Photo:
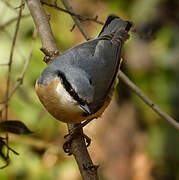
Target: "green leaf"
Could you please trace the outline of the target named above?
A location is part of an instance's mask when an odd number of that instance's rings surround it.
[[[26,125],[20,121],[15,120],[11,120],[9,121],[4,121],[0,123],[0,132],[8,132],[16,134],[28,134],[32,133],[32,131],[28,129]]]

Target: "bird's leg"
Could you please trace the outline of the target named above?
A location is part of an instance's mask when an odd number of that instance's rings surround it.
[[[94,118],[88,119],[82,123],[79,124],[71,130],[73,132],[78,130],[79,129],[84,127],[90,122],[94,119],[98,118],[96,117],[92,117]]]
[[[86,147],[88,147],[90,145],[91,141],[91,139],[81,131],[80,132],[78,128],[78,130],[79,132],[72,133],[72,134],[70,133],[64,136],[65,139],[66,137],[67,141],[63,144],[63,148],[64,152],[68,154],[69,156],[72,155],[71,149],[71,145],[73,140],[74,139],[79,135],[83,137],[84,138],[86,143]]]
[[[69,134],[68,134],[63,137],[67,139],[67,140],[63,145],[64,152],[68,154],[68,155],[72,155],[71,150],[71,145],[73,138],[74,140],[77,135],[81,135],[85,140],[87,148],[90,145],[91,141],[91,139],[85,134],[83,132],[82,128],[85,126],[94,119],[98,117],[94,117],[92,118],[87,120],[82,123],[80,123],[74,127],[74,128],[70,130]]]
[[[63,145],[64,152],[68,154],[69,156],[72,155],[71,148],[71,144],[73,140],[74,139],[78,136],[80,135],[81,136],[85,139],[85,141],[87,148],[90,145],[91,141],[91,140],[87,135],[83,133],[82,127],[83,127],[91,121],[92,119],[88,120],[87,120],[83,123],[77,125],[77,126],[70,130],[69,134],[68,134],[63,137],[67,139],[67,140]]]

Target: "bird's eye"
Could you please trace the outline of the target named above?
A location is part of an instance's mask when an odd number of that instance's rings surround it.
[[[89,82],[91,86],[92,84],[92,79],[90,77]]]

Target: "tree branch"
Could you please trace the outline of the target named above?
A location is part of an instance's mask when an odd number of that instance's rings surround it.
[[[15,32],[14,34],[12,43],[10,53],[8,64],[7,80],[6,85],[6,89],[5,98],[6,100],[4,106],[5,104],[5,115],[4,119],[5,121],[8,120],[8,99],[10,86],[11,76],[11,72],[13,59],[14,55],[14,51],[17,39],[17,37],[19,30],[22,13],[22,10],[24,9],[20,8],[18,15],[18,17],[16,25]],[[6,156],[5,161],[6,159],[6,164],[0,168],[4,168],[7,167],[10,161],[9,160],[9,150],[11,149],[7,148]],[[4,142],[6,144],[8,144],[8,133],[6,133],[6,138],[5,136],[6,143]],[[21,0],[21,5],[23,2],[23,0]],[[9,145],[5,146],[8,147],[8,146]]]
[[[54,38],[52,34],[52,32],[49,21],[49,17],[48,16],[43,9],[41,4],[39,0],[35,1],[36,0],[26,0],[26,2],[27,4],[34,21],[36,27],[40,38],[42,43],[42,49],[41,47],[42,52],[47,56],[44,59],[44,60],[46,63],[50,63],[54,58],[55,57],[59,54],[59,49],[58,51],[57,45]]]
[[[79,20],[84,21],[92,21],[99,24],[103,25],[104,23],[103,22],[98,20],[98,16],[92,17],[85,17],[70,11],[71,10],[64,9],[60,7],[56,4],[55,3],[53,4],[50,3],[42,0],[41,1],[42,4],[47,6],[52,7],[58,10],[69,14],[69,15],[77,17]]]
[[[9,89],[11,77],[11,72],[13,59],[15,46],[16,44],[17,37],[20,25],[21,18],[22,14],[22,8],[20,8],[18,17],[15,31],[13,38],[12,44],[11,47],[10,55],[8,63],[8,73],[7,77],[6,90],[6,96],[5,111],[5,120],[9,119],[8,118],[8,103]],[[21,0],[21,5],[23,2],[23,0]]]
[[[166,113],[163,111],[154,103],[137,87],[121,70],[119,70],[119,76],[124,83],[137,95],[148,105],[161,117],[166,120],[177,129],[179,130],[179,123],[174,119]]]
[[[24,66],[20,75],[19,78],[18,78],[16,83],[10,92],[9,91],[8,98],[6,96],[6,100],[2,102],[0,102],[0,104],[4,104],[3,105],[0,109],[0,112],[2,112],[6,106],[6,104],[14,94],[23,82],[23,81],[25,74],[26,71],[28,66],[31,59],[33,49],[35,41],[37,35],[36,28],[33,33],[32,39],[30,47],[28,56],[25,62]]]
[[[90,38],[90,37],[87,32],[82,25],[80,21],[75,15],[71,15],[72,18],[79,29],[84,37],[85,37],[86,40],[89,40]],[[72,8],[68,2],[67,0],[61,0],[63,4],[66,8],[66,9],[74,14],[75,14]]]
[[[51,51],[56,52],[58,51],[57,46],[50,27],[49,20],[46,15],[39,0],[26,0],[27,5],[33,18],[36,27],[42,42],[43,46],[47,52]],[[74,156],[76,160],[81,173],[83,179],[86,180],[98,180],[97,173],[97,169],[95,165],[93,165],[92,160],[91,160],[85,144],[84,139],[80,136],[77,135],[73,140],[71,146],[71,152]],[[68,124],[69,134],[71,130],[76,125],[70,124]],[[54,57],[49,55],[51,59]],[[48,36],[48,38],[45,37]]]

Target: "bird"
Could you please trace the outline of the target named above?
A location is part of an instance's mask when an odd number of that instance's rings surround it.
[[[36,82],[35,89],[38,96],[41,102],[49,113],[55,118],[60,121],[73,124],[82,122],[86,120],[100,117],[109,104],[111,100],[115,86],[116,81],[121,60],[121,51],[124,43],[129,37],[128,33],[132,26],[132,22],[123,20],[116,15],[112,14],[107,17],[107,18],[101,31],[98,36],[93,39],[80,44],[65,51],[62,55],[58,56],[45,68]]]

